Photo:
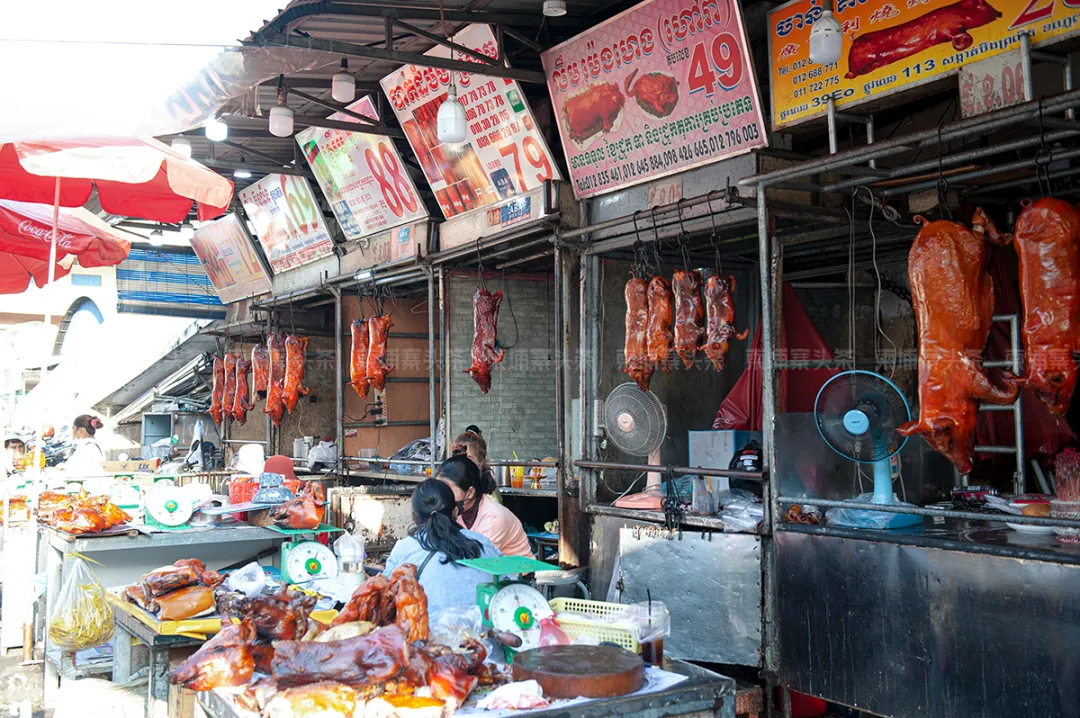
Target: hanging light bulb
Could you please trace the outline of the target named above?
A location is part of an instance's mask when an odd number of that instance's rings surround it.
[[[555,17],[564,16],[567,11],[566,3],[565,0],[545,0],[543,4],[543,15],[550,17]]]
[[[204,126],[207,139],[216,142],[220,142],[226,140],[228,136],[228,126],[221,120],[216,118],[212,118],[207,120]]]
[[[286,99],[286,92],[284,86],[284,76],[279,74],[279,80],[277,100],[278,104],[270,110],[269,129],[271,134],[277,137],[291,137],[294,128],[293,117],[293,111],[285,105]]]
[[[811,63],[821,65],[827,65],[838,62],[842,53],[842,41],[843,37],[840,25],[830,9],[825,9],[813,25],[809,37],[809,58]]]
[[[193,238],[195,231],[193,226],[190,222],[184,221],[181,225],[179,230],[180,238],[185,241],[189,241]]]
[[[187,158],[190,159],[192,155],[192,146],[189,140],[183,137],[177,137],[172,139],[170,145],[173,150]]]
[[[465,141],[467,125],[465,110],[457,100],[457,93],[452,73],[451,76],[451,83],[448,89],[447,99],[440,105],[437,115],[437,138],[444,143],[460,143]]]
[[[355,78],[348,71],[347,59],[342,58],[340,72],[333,75],[331,91],[332,97],[335,101],[345,104],[351,103],[355,98]]]
[[[233,174],[234,178],[239,179],[249,179],[252,177],[252,173],[250,171],[242,169],[236,169]]]
[[[153,230],[148,237],[148,241],[151,246],[160,247],[164,245],[164,233],[160,230]]]

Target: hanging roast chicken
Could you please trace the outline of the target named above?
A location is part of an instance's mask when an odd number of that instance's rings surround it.
[[[642,278],[632,276],[625,286],[626,311],[625,326],[625,360],[626,366],[623,370],[643,391],[647,392],[654,369],[653,365],[649,358],[647,336],[649,321],[648,282]]]
[[[974,466],[976,421],[979,401],[1003,404],[1014,401],[1018,390],[1014,387],[1003,389],[992,385],[982,367],[982,356],[989,336],[993,310],[993,283],[986,269],[984,235],[996,236],[996,228],[981,210],[976,210],[972,231],[957,222],[916,220],[925,223],[915,240],[908,258],[909,277],[918,332],[919,418],[896,427],[899,435],[908,436],[918,433],[934,448],[948,458],[963,475],[969,473]]]
[[[1080,349],[1080,214],[1067,202],[1045,197],[1033,203],[1026,203],[1016,222],[1013,241],[1019,260],[1019,278],[1023,307],[1022,337],[1024,352],[1024,376],[1005,380],[1033,391],[1055,416],[1063,416],[1068,410],[1077,379],[1077,368],[1074,353]],[[1000,241],[1009,241],[1006,234]]]
[[[707,329],[704,351],[718,371],[724,370],[731,339],[745,340],[748,334],[748,329],[740,333],[734,328],[734,294],[736,285],[734,276],[723,277],[715,274],[708,278],[704,294],[706,303]]]
[[[654,276],[650,281],[648,287],[648,309],[649,313],[647,333],[647,348],[648,358],[652,366],[668,374],[674,335],[672,331],[673,323],[673,301],[670,283],[662,277]]]
[[[299,396],[307,396],[311,390],[303,385],[306,346],[310,340],[306,337],[301,337],[290,334],[285,339],[286,356],[285,377],[283,396],[283,400],[286,410],[291,414],[295,409]]]
[[[220,426],[223,420],[224,416],[225,374],[224,357],[214,355],[212,360],[213,366],[213,380],[211,400],[211,405],[208,411],[216,425]]]
[[[350,383],[361,399],[368,396],[370,384],[367,373],[367,360],[369,348],[369,326],[367,321],[361,317],[352,322],[351,333],[352,342],[351,349],[351,362]]]
[[[273,332],[266,337],[270,360],[270,367],[268,381],[268,391],[265,406],[263,410],[271,419],[275,426],[279,426],[285,411],[284,396],[286,373],[286,348],[285,337],[278,332]]]
[[[481,389],[482,394],[487,394],[491,385],[491,367],[503,360],[505,352],[497,343],[497,324],[499,309],[503,296],[502,290],[492,293],[478,287],[473,299],[474,309],[474,339],[471,352],[472,364],[465,372],[471,376]]]
[[[705,314],[701,297],[702,276],[696,269],[687,271],[674,271],[673,282],[675,305],[675,348],[687,369],[692,368],[695,356],[705,338]]]

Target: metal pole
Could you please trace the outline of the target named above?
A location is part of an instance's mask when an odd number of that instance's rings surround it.
[[[834,98],[830,96],[827,101],[828,121],[829,149],[830,154],[836,154],[838,151],[836,107]]]
[[[1032,72],[1031,39],[1027,31],[1023,31],[1019,35],[1025,100],[1031,102],[1034,98],[1033,77]]]
[[[1048,158],[1036,157],[988,167],[954,175],[948,178],[949,183],[953,183],[986,177],[1028,168],[1053,161],[1075,158],[1080,156],[1080,149],[1072,149],[1058,152],[1050,152]],[[915,183],[892,187],[885,189],[882,194],[887,197],[902,195],[936,187],[940,180],[934,179]]]
[[[782,505],[800,504],[829,508],[846,508],[894,513],[973,520],[1010,522],[1025,525],[1048,526],[1068,528],[1080,528],[1080,520],[1072,519],[1039,517],[1007,514],[994,514],[921,507],[906,503],[886,504],[878,504],[848,500],[829,500],[816,498],[783,496],[779,498]]]
[[[1021,494],[1026,493],[1026,462],[1022,395],[1018,392],[1013,408],[1014,416],[1014,432],[1017,468],[1014,493]],[[1012,314],[1007,317],[1010,334],[1010,350],[1012,354],[1012,371],[1015,376],[1022,376],[1023,371],[1020,335],[1020,324],[1018,315]]]
[[[435,276],[433,267],[426,266],[428,298],[427,316],[428,332],[429,376],[429,434],[431,442],[431,459],[430,464],[432,477],[436,476],[436,464],[437,458],[436,446],[438,442],[437,432],[437,417],[439,410],[437,402],[435,309]],[[442,327],[442,333],[446,334],[446,328]]]
[[[866,119],[866,130],[867,144],[871,146],[874,142],[874,122],[873,115],[868,115]],[[877,168],[877,160],[872,158],[869,162],[870,168],[875,169]]]
[[[560,464],[556,472],[557,515],[560,523],[559,546],[559,563],[563,564],[564,556],[569,556],[574,553],[570,545],[573,535],[567,522],[575,517],[566,516],[566,472],[573,469],[566,461],[564,437],[566,418],[563,412],[564,395],[566,391],[562,366],[564,359],[563,330],[565,308],[561,306],[561,293],[563,249],[557,234],[553,258],[554,330],[555,337],[554,355],[556,367],[554,383],[556,447],[556,456]]]
[[[710,467],[695,467],[672,465],[633,464],[616,462],[580,460],[572,462],[576,467],[597,470],[621,470],[635,472],[655,472],[670,473],[675,476],[704,476],[719,477],[724,476],[753,479],[763,479],[765,474],[761,472]]]
[[[441,386],[443,390],[443,399],[442,416],[444,424],[443,448],[444,452],[448,452],[452,437],[451,432],[451,384],[450,333],[449,308],[447,298],[447,279],[444,267],[439,267],[438,271],[439,285],[438,289],[439,299],[441,352],[440,363],[440,370]]]
[[[343,302],[340,289],[332,286],[330,290],[334,297],[335,355],[335,375],[338,379],[335,383],[336,429],[336,442],[337,454],[339,461],[344,457],[344,384],[342,380],[344,368],[343,353]]]

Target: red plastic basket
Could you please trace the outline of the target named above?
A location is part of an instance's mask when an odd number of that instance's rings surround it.
[[[258,480],[253,478],[247,479],[236,479],[229,482],[229,500],[230,504],[248,503],[254,498],[259,486]],[[301,481],[285,479],[283,485],[295,494],[299,493],[301,486]],[[247,512],[240,512],[231,515],[238,520],[247,520]]]

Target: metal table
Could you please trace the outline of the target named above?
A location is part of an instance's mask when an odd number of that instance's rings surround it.
[[[133,581],[156,566],[172,563],[169,553],[181,552],[183,558],[199,558],[210,564],[209,556],[223,551],[253,556],[264,548],[276,547],[290,537],[268,529],[244,524],[230,527],[209,527],[178,531],[164,531],[150,534],[101,536],[72,536],[44,526],[38,526],[37,573],[46,573],[46,603],[40,638],[45,640],[46,654],[54,657],[57,664],[65,665],[71,655],[51,649],[47,637],[47,622],[65,576],[63,559],[66,552],[80,553],[109,566],[108,571],[100,566],[92,566],[105,587]],[[47,708],[54,706],[59,677],[54,661],[46,661],[45,699]],[[153,565],[141,566],[135,557],[149,557],[158,562]],[[156,557],[157,552],[165,553],[163,557]],[[107,673],[108,666],[99,669]]]
[[[202,640],[179,635],[161,635],[132,615],[114,608],[114,620],[113,657],[112,680],[116,683],[127,683],[142,666],[142,661],[138,660],[139,668],[134,667],[132,639],[136,639],[148,650],[149,682],[147,697],[147,716],[155,715],[155,701],[167,702],[169,698],[169,649],[192,647],[202,645]]]
[[[595,700],[585,703],[526,713],[527,718],[606,718],[617,715],[621,718],[672,718],[676,717],[695,718],[735,718],[736,692],[735,680],[682,661],[668,660],[665,666],[667,670],[689,676],[688,680],[668,689],[644,695]],[[211,691],[198,694],[198,702],[209,718],[253,718],[256,714],[242,709]]]

